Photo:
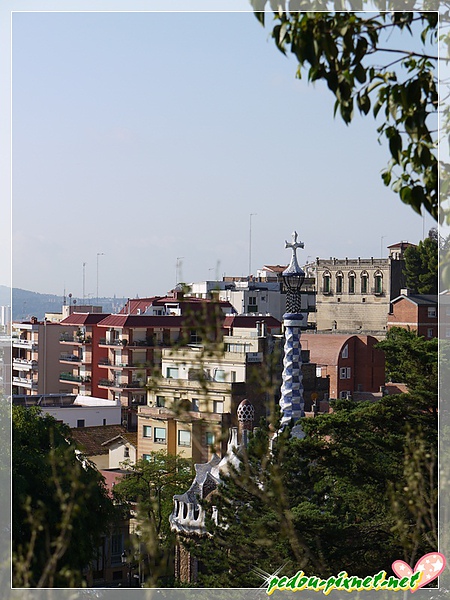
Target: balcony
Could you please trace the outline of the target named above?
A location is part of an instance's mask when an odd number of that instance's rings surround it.
[[[121,390],[126,389],[143,389],[146,383],[139,381],[134,381],[126,383],[124,382],[117,382],[113,380],[104,379],[100,379],[98,383],[99,387],[109,387]]]
[[[37,343],[31,340],[26,339],[22,338],[18,338],[13,336],[12,339],[12,343],[13,347],[19,348],[23,348],[28,349],[34,351],[34,352],[38,350],[38,346]]]
[[[13,377],[13,384],[18,386],[20,387],[24,387],[31,390],[36,390],[37,388],[37,381],[22,377]]]
[[[69,333],[64,333],[60,335],[60,343],[67,343],[73,345],[91,344],[92,340],[91,336],[86,336]]]
[[[85,384],[87,383],[91,383],[91,377],[89,376],[82,377],[84,376],[74,375],[73,373],[67,372],[61,372],[59,378],[60,381],[69,381],[77,383],[81,383]]]
[[[25,370],[29,370],[33,369],[34,370],[38,368],[38,364],[36,360],[29,360],[21,358],[13,358],[13,368],[16,369]]]
[[[100,338],[99,341],[99,345],[101,346],[105,346],[122,347],[126,345],[127,341],[127,340],[118,339],[114,339]]]
[[[64,353],[60,355],[60,362],[66,362],[81,363],[82,359],[81,357],[73,354],[64,354]]]

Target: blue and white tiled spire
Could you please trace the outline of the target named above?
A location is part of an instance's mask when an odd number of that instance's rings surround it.
[[[292,243],[285,242],[285,248],[292,248],[292,256],[289,266],[282,274],[287,290],[287,311],[283,316],[285,335],[284,355],[280,405],[281,409],[281,431],[287,426],[292,426],[299,419],[304,416],[303,380],[302,371],[301,346],[300,338],[301,334],[301,328],[306,328],[307,315],[301,312],[301,300],[300,289],[305,277],[305,273],[298,264],[296,253],[297,248],[304,248],[303,242],[297,242],[297,231],[292,234]]]

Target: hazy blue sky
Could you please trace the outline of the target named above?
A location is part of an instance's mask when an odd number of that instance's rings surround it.
[[[96,295],[96,265],[99,252],[99,295],[140,296],[166,293],[175,283],[177,258],[182,257],[180,271],[184,281],[197,281],[225,275],[247,275],[249,260],[249,216],[252,212],[252,271],[266,264],[288,263],[289,255],[283,244],[295,228],[305,245],[298,259],[387,256],[387,245],[403,240],[417,243],[434,223],[428,215],[424,221],[382,184],[380,173],[388,159],[388,149],[378,145],[373,117],[357,118],[349,128],[333,115],[333,98],[326,87],[295,80],[296,60],[282,56],[252,13],[52,12],[17,12],[12,19],[13,195],[13,286],[41,292],[82,294],[83,261],[86,265],[86,294]]]

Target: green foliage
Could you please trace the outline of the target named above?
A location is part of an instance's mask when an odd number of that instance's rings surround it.
[[[299,62],[297,77],[301,78],[305,70],[309,82],[324,81],[335,97],[335,114],[339,113],[346,124],[352,122],[356,109],[363,117],[371,113],[382,122],[378,127],[379,140],[387,141],[391,158],[382,174],[384,185],[392,187],[402,200],[420,214],[424,208],[437,220],[439,211],[437,145],[437,113],[438,105],[437,76],[437,45],[438,12],[385,12],[365,14],[353,12],[298,12],[302,9],[302,2],[291,0],[288,10],[284,2],[278,7],[273,3],[275,25],[272,31],[272,36],[278,49],[285,54],[289,50]],[[265,0],[250,0],[257,17],[264,25]],[[388,43],[396,30],[403,35],[397,45]],[[322,6],[321,10],[327,10],[327,6]]]
[[[438,294],[438,255],[439,245],[436,230],[430,230],[429,235],[425,240],[419,242],[418,246],[410,246],[404,251],[406,283],[407,287],[413,289],[416,293],[423,294]]]
[[[344,570],[362,576],[384,569],[389,572],[392,561],[401,557],[410,562],[416,557],[435,549],[436,501],[435,462],[429,460],[435,453],[437,435],[434,420],[421,396],[404,395],[383,397],[378,403],[355,403],[349,400],[336,401],[333,413],[302,420],[305,439],[289,439],[285,434],[278,438],[273,456],[269,455],[266,432],[260,430],[252,440],[247,453],[241,457],[241,467],[237,472],[232,470],[207,504],[217,506],[219,517],[218,527],[210,521],[207,526],[213,535],[207,539],[187,539],[183,542],[200,561],[199,585],[223,587],[260,587],[264,575],[282,569],[282,574],[292,575],[302,568],[308,575],[327,577]]]
[[[438,371],[438,342],[437,338],[427,340],[422,336],[418,336],[416,332],[399,327],[394,327],[388,331],[386,339],[377,344],[377,348],[384,351],[386,359],[386,376],[388,380],[399,383],[405,383],[410,391],[419,393],[430,400],[430,405],[437,407]]]
[[[135,465],[128,465],[130,473],[124,476],[114,487],[114,498],[118,503],[127,505],[132,509],[137,506],[138,533],[146,550],[143,559],[151,575],[150,586],[163,585],[170,571],[170,561],[175,541],[175,535],[170,531],[169,518],[173,508],[173,496],[182,493],[190,486],[193,476],[192,462],[177,455],[167,454],[164,449],[158,452],[151,452],[149,460],[145,459],[138,460]]]
[[[91,559],[102,535],[106,533],[114,513],[114,508],[98,471],[78,453],[70,440],[70,429],[48,415],[43,416],[38,407],[27,408],[14,406],[12,410],[12,467],[13,489],[12,507],[13,537],[13,582],[16,587],[71,587],[83,584],[82,572]]]

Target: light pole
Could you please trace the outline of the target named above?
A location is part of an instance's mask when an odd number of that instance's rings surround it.
[[[181,269],[181,260],[185,257],[177,257],[176,262],[176,279],[175,286],[179,283],[178,278],[179,280],[179,273]]]
[[[257,213],[251,213],[250,215],[250,219],[249,238],[249,265],[248,274],[250,278],[252,268],[251,261],[252,241],[252,216],[257,216]]]
[[[85,301],[85,268],[87,263],[85,262],[83,262],[83,305]]]
[[[105,254],[103,253],[97,253],[97,274],[96,272],[97,278],[97,306],[99,302],[99,256],[103,256]]]
[[[131,563],[132,558],[130,554],[129,560],[126,552],[125,549],[121,555],[121,561],[124,566],[126,565],[128,566],[127,579],[128,587],[132,587],[132,561]]]

